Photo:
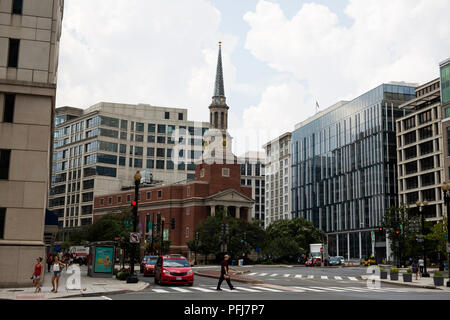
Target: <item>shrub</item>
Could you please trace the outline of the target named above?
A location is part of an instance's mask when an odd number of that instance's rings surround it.
[[[412,269],[407,269],[407,274],[412,274]]]
[[[130,273],[128,272],[118,272],[117,276],[115,277],[119,280],[123,280],[122,281],[127,279],[129,277]]]
[[[443,273],[439,272],[435,272],[434,275],[434,277],[443,277]]]
[[[386,272],[386,270],[384,268],[380,267],[379,268],[380,272]]]
[[[395,268],[390,268],[390,273],[398,273],[399,271],[399,269]]]

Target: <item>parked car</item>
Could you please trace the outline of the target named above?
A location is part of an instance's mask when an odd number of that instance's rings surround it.
[[[332,256],[334,257],[330,257],[329,264],[331,266],[345,265],[344,264],[345,262],[343,257],[341,256]]]
[[[150,256],[150,258],[148,258],[145,264],[144,271],[144,277],[147,276],[154,276],[155,272],[155,267],[158,257],[159,256]]]
[[[149,255],[147,255],[141,260],[140,265],[140,272],[143,273],[144,271],[147,260],[150,259],[151,256]]]
[[[186,258],[180,255],[170,255],[166,256],[162,256],[158,258],[155,268],[155,284],[168,284],[172,283],[179,284],[186,284],[192,286],[194,282],[194,276],[193,271],[189,263]]]
[[[305,263],[305,266],[321,266],[322,261],[321,258],[315,257],[309,257]]]

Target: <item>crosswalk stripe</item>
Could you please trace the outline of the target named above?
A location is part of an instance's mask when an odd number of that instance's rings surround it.
[[[163,289],[152,289],[152,291],[159,293],[168,293],[170,292]]]
[[[314,277],[314,275],[308,275],[308,279],[313,279]]]
[[[263,292],[258,290],[248,288],[246,287],[240,287],[237,289],[250,292]]]
[[[193,289],[204,292],[215,292],[212,290],[199,287],[192,287],[192,289]]]
[[[289,274],[284,274],[284,277],[289,277],[291,275]]]
[[[302,278],[302,275],[295,275],[295,278]]]
[[[321,290],[319,290],[306,287],[298,287],[294,286],[296,287],[292,287],[298,289],[311,291],[316,292],[324,292]]]
[[[346,290],[339,289],[335,289],[327,287],[311,287],[313,288],[323,290],[338,292],[342,292]]]
[[[270,277],[274,277],[278,275],[279,274],[274,274],[270,275]]]
[[[367,291],[361,288],[352,288],[346,287],[346,290],[358,292],[365,292]]]
[[[343,280],[342,277],[339,276],[335,276],[335,279],[338,280]]]
[[[269,273],[263,273],[258,276],[265,276]]]
[[[355,281],[359,281],[354,277],[348,277],[350,280]]]
[[[265,290],[267,291],[274,292],[283,292],[283,291],[275,289],[264,287],[260,286],[262,287],[253,287],[251,288]]]
[[[328,276],[321,276],[321,279],[326,280],[328,279]]]
[[[183,293],[192,293],[192,292],[186,289],[173,287],[172,289]]]
[[[250,276],[258,274],[256,273],[249,273],[248,275]]]
[[[232,290],[225,288],[220,288],[224,291],[229,292],[239,292],[239,291],[235,289],[233,290]],[[216,287],[215,287],[211,287],[209,288],[216,289]]]

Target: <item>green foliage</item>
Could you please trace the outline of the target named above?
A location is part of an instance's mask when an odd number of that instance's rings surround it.
[[[434,277],[443,277],[443,273],[439,272],[435,272],[434,275]]]
[[[266,229],[266,239],[263,251],[264,254],[269,256],[275,261],[280,261],[284,260],[291,261],[296,261],[299,255],[309,253],[309,245],[313,243],[324,243],[326,240],[325,234],[322,230],[315,228],[311,222],[301,218],[297,218],[290,220],[280,220],[273,223]]]
[[[444,218],[444,221],[441,221],[430,227],[430,232],[425,237],[428,243],[427,249],[429,253],[434,253],[437,255],[441,254],[441,257],[446,257],[447,253],[446,252],[446,244],[445,235],[448,229],[448,220]]]
[[[265,233],[258,222],[250,223],[242,219],[238,219],[229,217],[223,208],[218,208],[214,217],[209,217],[196,227],[194,231],[194,240],[189,241],[187,244],[191,251],[195,251],[201,254],[215,254],[217,258],[221,254],[222,232],[222,224],[229,224],[229,233],[224,237],[227,244],[227,253],[233,258],[241,258],[244,253],[248,255],[251,251],[257,247],[262,247]],[[195,243],[195,232],[199,232],[199,242]],[[245,232],[245,241],[244,239]]]
[[[122,271],[118,272],[116,277],[118,280],[122,280],[122,281],[127,279],[130,275],[130,272],[128,271]]]
[[[407,269],[407,274],[412,274],[412,269],[408,268],[410,269]]]
[[[400,272],[399,271],[399,269],[397,268],[390,268],[390,273],[393,274]]]

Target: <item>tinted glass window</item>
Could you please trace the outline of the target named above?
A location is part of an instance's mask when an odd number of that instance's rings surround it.
[[[9,39],[9,48],[8,63],[8,67],[15,68],[19,67],[18,66],[19,49],[20,45],[20,40],[18,39]]]

